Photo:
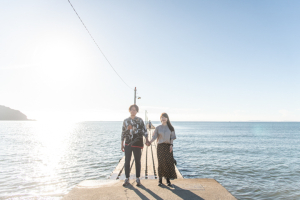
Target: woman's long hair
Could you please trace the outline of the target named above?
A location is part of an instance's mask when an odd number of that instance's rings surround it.
[[[160,118],[164,117],[168,119],[167,122],[168,127],[172,133],[173,130],[174,132],[174,128],[171,124],[169,117],[167,113],[162,113],[160,117]]]

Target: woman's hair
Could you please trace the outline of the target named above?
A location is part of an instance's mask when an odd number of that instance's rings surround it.
[[[132,107],[135,107],[136,111],[139,112],[139,107],[136,105],[131,105],[129,108],[129,112],[130,112]]]
[[[168,127],[172,133],[173,130],[174,132],[174,128],[171,124],[169,117],[167,113],[162,113],[160,117],[160,118],[164,117],[168,119],[167,122]]]

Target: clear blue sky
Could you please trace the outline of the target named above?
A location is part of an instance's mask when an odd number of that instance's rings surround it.
[[[183,121],[245,121],[249,120],[280,121],[300,121],[300,28],[299,24],[300,14],[300,1],[253,1],[113,1],[71,0],[74,6],[107,57],[118,72],[131,87],[137,87],[138,95],[143,98],[137,102],[141,109],[140,116],[144,117],[144,110],[148,110],[151,120],[158,120],[160,112],[167,112],[172,120]],[[50,118],[81,120],[121,120],[128,116],[128,106],[133,103],[133,92],[115,74],[98,50],[67,1],[57,1],[22,0],[17,1],[4,1],[0,3],[1,22],[0,45],[0,104],[23,111],[28,117],[42,120]]]

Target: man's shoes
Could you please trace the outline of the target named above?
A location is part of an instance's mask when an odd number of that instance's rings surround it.
[[[129,178],[126,178],[123,184],[123,186],[127,186],[129,183]]]
[[[141,183],[139,178],[136,178],[136,182],[137,184],[135,185],[140,186],[141,186]]]
[[[169,182],[166,184],[170,187],[172,187],[172,186],[171,182]]]
[[[159,182],[158,185],[158,186],[162,186],[163,184]]]

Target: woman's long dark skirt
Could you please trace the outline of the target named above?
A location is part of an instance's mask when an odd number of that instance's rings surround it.
[[[160,178],[163,177],[172,179],[176,179],[177,177],[175,170],[174,160],[173,155],[173,150],[170,154],[170,144],[162,143],[157,145],[157,149],[158,167],[158,175]]]

